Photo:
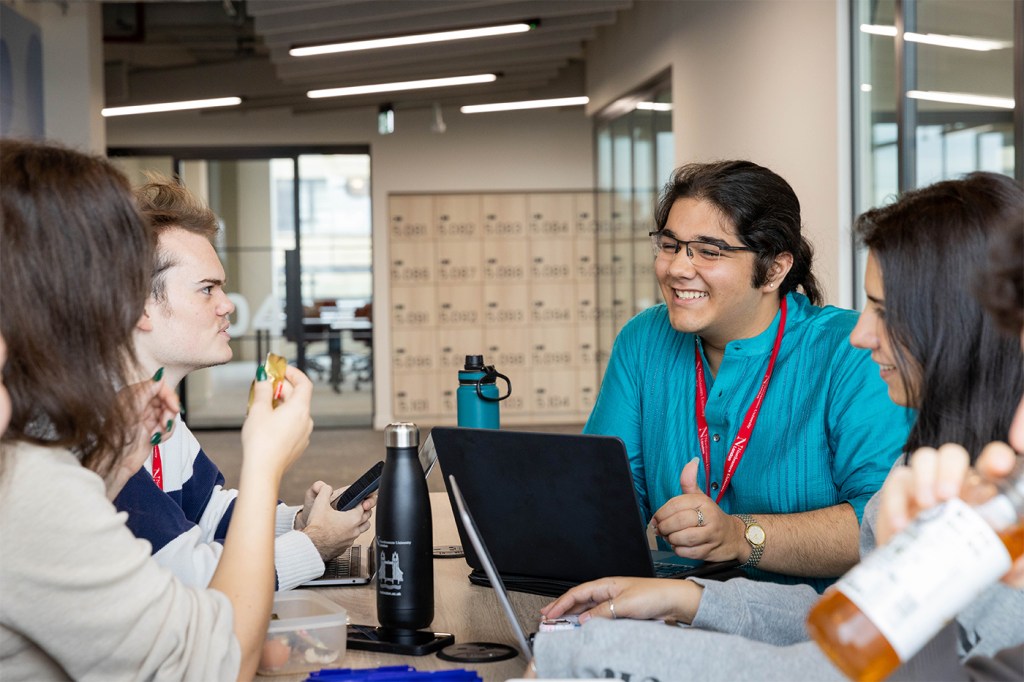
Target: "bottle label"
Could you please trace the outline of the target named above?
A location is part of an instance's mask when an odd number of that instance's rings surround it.
[[[377,537],[378,559],[378,594],[395,597],[400,597],[403,593],[403,586],[409,566],[402,567],[402,559],[405,558],[408,565],[409,557],[408,553],[412,543],[408,541],[394,540],[387,540]]]
[[[977,512],[961,500],[954,499],[924,512],[903,532],[892,538],[888,544],[877,549],[836,583],[836,588],[852,601],[883,634],[903,662],[908,660],[984,588],[1006,573],[1012,564],[1009,552],[994,531]]]

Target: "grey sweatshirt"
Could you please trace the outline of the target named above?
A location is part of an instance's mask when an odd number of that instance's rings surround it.
[[[739,579],[722,582],[697,579],[705,588],[692,626],[677,626],[645,621],[593,619],[577,630],[537,634],[534,652],[539,677],[590,677],[652,682],[718,680],[733,682],[810,680],[822,681],[846,679],[807,636],[805,624],[808,611],[820,596],[811,587],[783,585]],[[961,667],[966,657],[991,657],[1001,650],[1024,643],[1024,590],[1015,590],[1000,583],[988,589],[920,653],[893,674],[893,679],[918,680],[970,679],[971,675]],[[878,501],[876,494],[866,506],[861,534],[861,556],[874,549]]]

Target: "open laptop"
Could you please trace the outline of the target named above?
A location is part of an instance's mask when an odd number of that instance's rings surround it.
[[[607,576],[671,577],[710,576],[736,568],[736,563],[705,563],[649,548],[645,519],[641,518],[625,447],[618,437],[522,432],[516,431],[436,427],[430,432],[451,498],[453,493],[447,476],[455,475],[482,535],[491,540],[489,549],[495,565],[508,589],[556,597],[576,584]],[[456,518],[474,584],[488,584],[480,558],[472,551],[460,518]]]
[[[504,613],[515,636],[520,649],[528,664],[532,657],[532,646],[512,607],[506,590],[501,578],[496,569],[481,535],[471,515],[454,476],[449,476],[446,481],[451,497],[454,501],[457,516],[476,555],[480,558],[483,569],[495,591]]]
[[[325,563],[325,572],[322,576],[306,583],[302,586],[316,587],[331,586],[360,585],[369,584],[376,572],[376,553],[373,541],[372,542],[367,546],[354,544],[339,556]],[[418,456],[426,479],[430,475],[436,462],[437,454],[431,438],[429,434],[418,449]]]

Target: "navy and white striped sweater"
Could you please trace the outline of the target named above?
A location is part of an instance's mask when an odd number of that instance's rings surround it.
[[[223,549],[222,543],[232,516],[237,490],[224,488],[224,477],[179,416],[173,433],[160,447],[163,476],[163,491],[152,480],[152,454],[143,467],[130,479],[114,502],[117,509],[128,513],[127,524],[135,536],[151,543],[154,560],[170,570],[187,585],[204,588],[209,584]],[[288,590],[323,574],[324,566],[318,551],[306,534],[293,530],[294,518],[300,507],[279,504],[277,509],[275,551],[276,583],[277,590]]]

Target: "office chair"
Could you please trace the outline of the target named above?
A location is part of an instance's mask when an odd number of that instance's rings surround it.
[[[372,328],[365,330],[352,330],[353,340],[367,346],[368,352],[354,360],[351,370],[354,374],[354,390],[359,390],[361,384],[373,383],[373,333]],[[372,301],[354,310],[354,317],[366,319],[372,321]]]

